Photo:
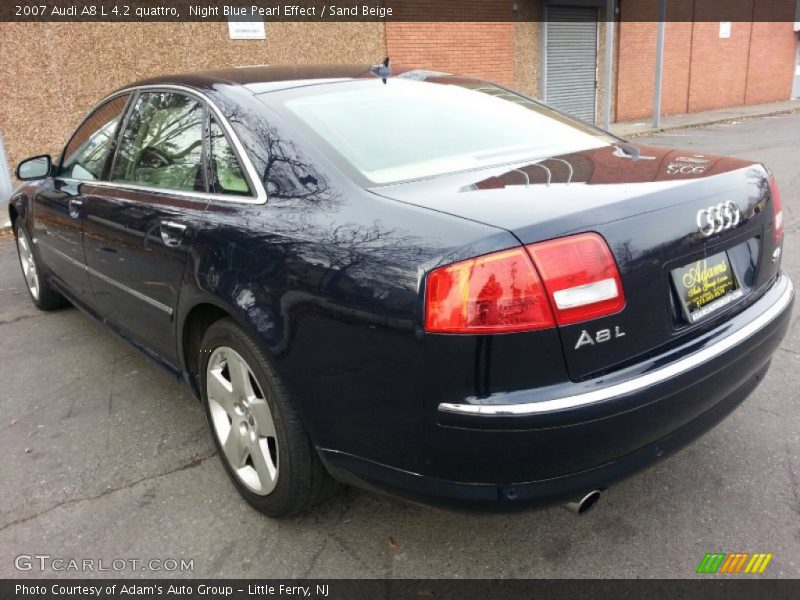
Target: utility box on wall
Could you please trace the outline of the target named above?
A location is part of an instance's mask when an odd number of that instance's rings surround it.
[[[792,92],[792,98],[800,99],[800,40],[798,40],[796,51],[796,58],[794,76]]]
[[[8,210],[8,201],[12,191],[12,185],[9,167],[2,134],[0,132],[0,228],[6,227],[9,223]]]

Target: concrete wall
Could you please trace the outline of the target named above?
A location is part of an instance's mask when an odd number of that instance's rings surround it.
[[[513,39],[514,47],[514,82],[516,89],[535,97],[539,95],[541,56],[541,32],[544,25],[539,22],[541,15],[541,6],[539,1],[518,2],[519,11],[514,15]]]
[[[43,153],[57,154],[88,109],[108,93],[124,84],[143,78],[166,73],[239,65],[273,63],[374,63],[385,55],[384,23],[267,23],[267,40],[229,40],[226,22],[177,24],[161,23],[0,23],[0,44],[3,54],[0,64],[0,129],[12,168],[23,157]]]

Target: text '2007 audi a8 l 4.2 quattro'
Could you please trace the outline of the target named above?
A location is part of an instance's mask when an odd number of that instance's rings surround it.
[[[90,112],[55,160],[43,155],[21,162],[10,208],[21,263],[32,300],[45,311],[69,300],[187,382],[205,407],[210,430],[231,481],[248,502],[268,515],[281,516],[307,509],[324,497],[338,480],[429,503],[494,510],[561,502],[586,511],[609,484],[677,450],[723,419],[756,388],[788,327],[795,291],[779,267],[783,234],[781,205],[775,180],[761,164],[737,159],[633,145],[505,88],[480,80],[421,70],[395,71],[378,67],[251,67],[150,79],[117,90]]]

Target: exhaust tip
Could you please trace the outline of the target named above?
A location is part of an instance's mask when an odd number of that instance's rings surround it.
[[[592,490],[576,500],[563,505],[563,507],[574,514],[579,516],[584,514],[593,508],[599,500],[601,496],[601,490]]]

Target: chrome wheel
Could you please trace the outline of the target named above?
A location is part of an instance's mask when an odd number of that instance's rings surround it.
[[[18,231],[17,243],[20,260],[24,276],[30,293],[34,300],[38,300],[40,295],[39,278],[35,261],[29,241],[23,229],[20,227]]]
[[[278,450],[275,426],[270,408],[257,381],[245,360],[231,348],[222,346],[215,349],[209,359],[206,374],[206,389],[213,429],[226,460],[240,481],[249,489],[259,495],[268,495],[275,487],[278,476]]]

